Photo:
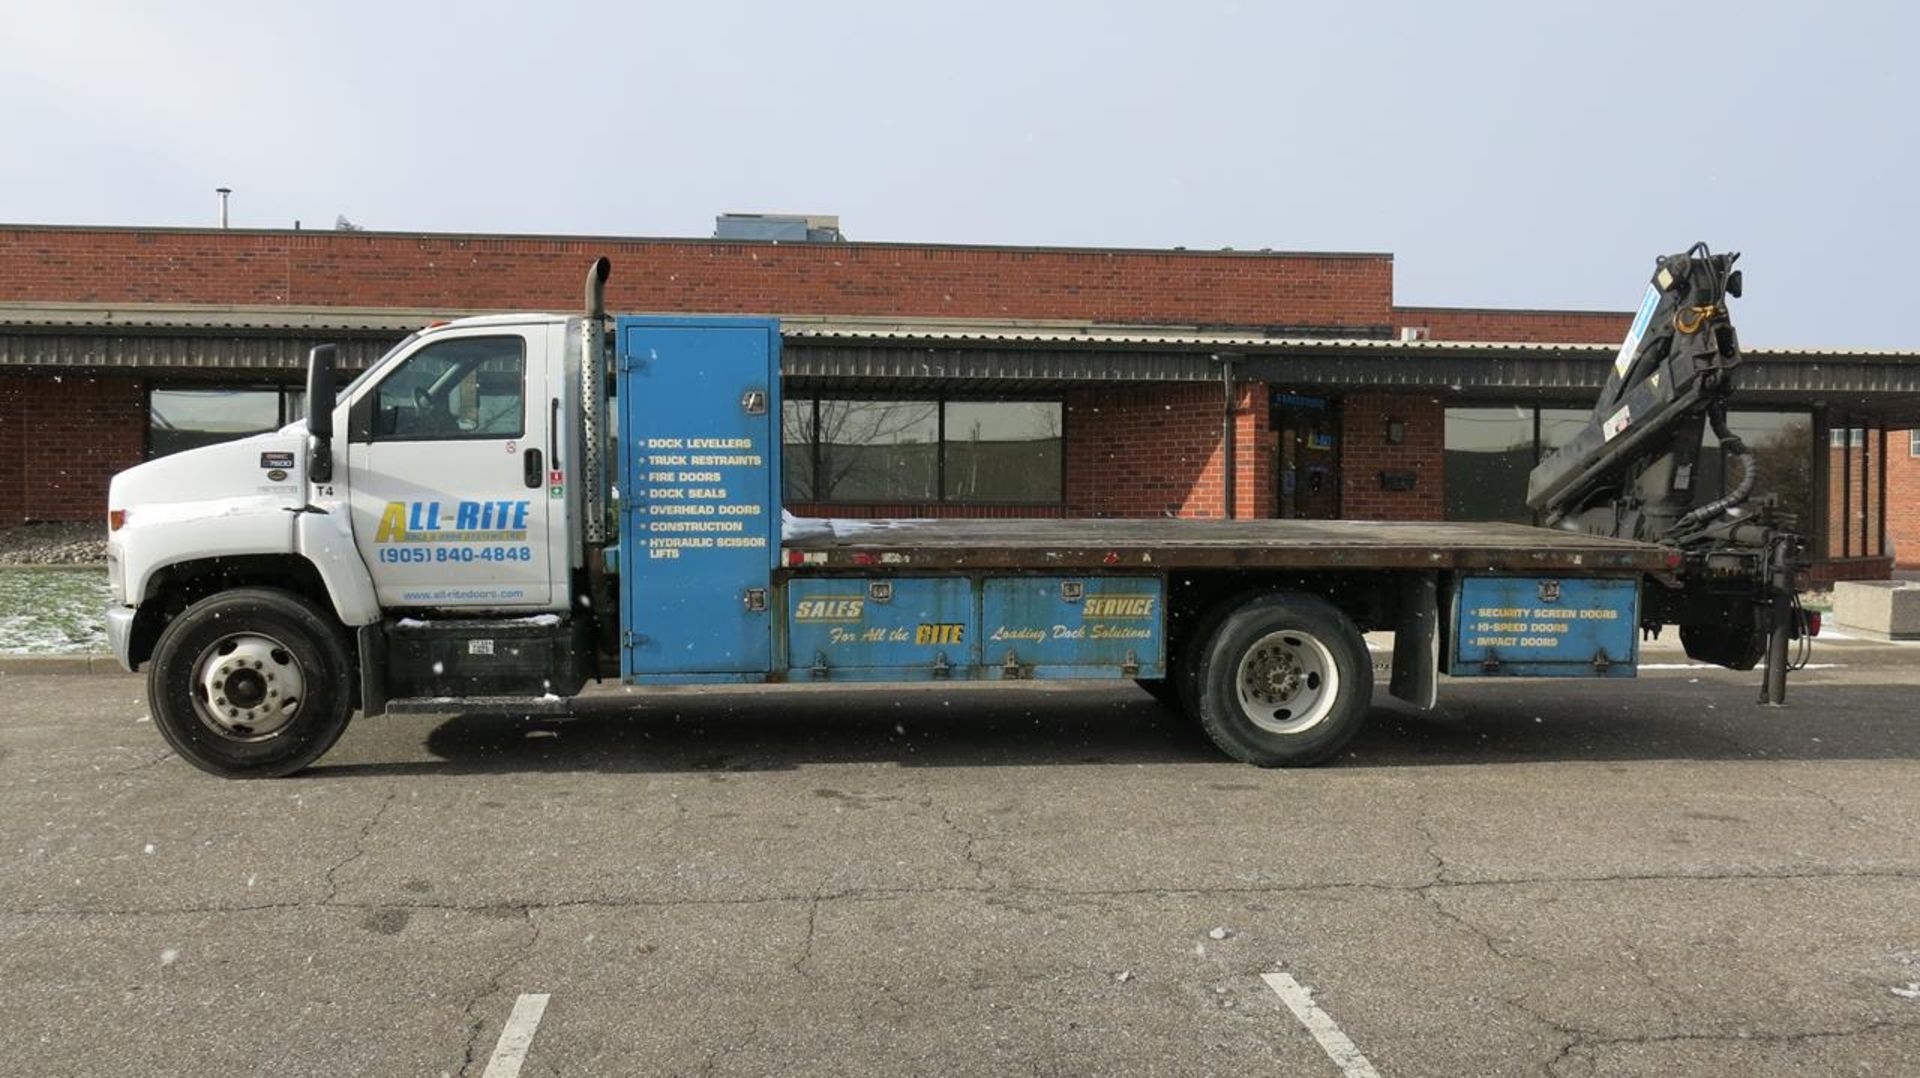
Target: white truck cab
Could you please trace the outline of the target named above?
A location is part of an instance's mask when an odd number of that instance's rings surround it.
[[[433,326],[402,341],[337,394],[310,392],[310,399],[336,399],[327,424],[304,419],[273,432],[176,454],[121,472],[109,492],[110,645],[124,667],[135,671],[187,635],[196,651],[183,665],[198,716],[211,735],[277,744],[307,711],[352,709],[357,698],[349,633],[391,616],[531,616],[566,612],[571,600],[568,582],[581,561],[578,503],[569,497],[567,467],[576,442],[581,316],[510,315],[468,318]],[[277,608],[278,634],[228,611],[231,633],[209,624],[221,614],[200,600],[236,594]],[[331,380],[331,353],[316,375]]]

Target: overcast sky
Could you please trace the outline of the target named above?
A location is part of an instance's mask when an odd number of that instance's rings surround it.
[[[579,3],[414,5],[403,2],[113,4],[1,0],[0,221],[197,226],[215,222],[215,186],[232,186],[235,226],[330,227],[339,213],[368,229],[706,236],[718,211],[836,212],[853,240],[1394,252],[1399,303],[1630,309],[1657,255],[1699,240],[1744,251],[1749,288],[1735,315],[1749,344],[1920,348],[1920,315],[1910,297],[1920,93],[1920,5],[1893,3],[1156,3]]]

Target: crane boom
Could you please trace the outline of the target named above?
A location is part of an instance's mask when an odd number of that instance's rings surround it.
[[[1809,628],[1794,596],[1804,550],[1793,521],[1769,498],[1750,506],[1760,477],[1755,454],[1728,426],[1726,414],[1742,358],[1727,302],[1742,295],[1742,274],[1733,268],[1739,253],[1715,254],[1702,242],[1683,252],[1659,258],[1640,307],[1584,427],[1529,475],[1527,502],[1551,526],[1590,534],[1660,543],[1674,550],[1672,587],[1648,596],[1646,628],[1677,623],[1689,656],[1737,669],[1752,669],[1764,656],[1768,664],[1763,703],[1783,702],[1788,642]],[[1696,485],[1705,430],[1740,467],[1740,481],[1726,494],[1708,497]]]

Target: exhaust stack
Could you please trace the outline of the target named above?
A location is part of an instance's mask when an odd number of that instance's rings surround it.
[[[581,332],[582,354],[580,358],[581,454],[578,482],[583,495],[582,514],[586,541],[590,544],[602,544],[607,536],[605,467],[606,453],[602,415],[607,374],[605,288],[611,272],[610,259],[600,256],[590,267],[585,280],[585,314]]]

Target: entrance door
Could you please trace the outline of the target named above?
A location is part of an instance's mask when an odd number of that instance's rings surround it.
[[[1336,404],[1328,399],[1290,394],[1274,394],[1270,425],[1275,437],[1276,517],[1292,519],[1337,519],[1339,515],[1339,424]]]
[[[544,451],[549,447],[545,339],[540,326],[454,331],[420,346],[354,399],[350,407],[349,469],[351,519],[355,542],[383,606],[407,608],[541,608],[552,602]]]

